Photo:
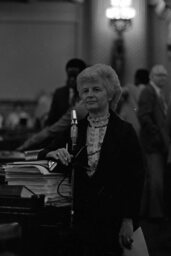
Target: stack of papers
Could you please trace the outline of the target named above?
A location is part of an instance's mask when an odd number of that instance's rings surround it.
[[[64,177],[64,174],[60,172],[55,173],[53,172],[49,172],[49,166],[47,160],[38,160],[36,161],[20,161],[16,162],[8,163],[2,166],[2,170],[4,171],[5,181],[9,186],[16,185],[20,185],[24,186],[33,192],[34,194],[39,195],[43,194],[45,197],[45,204],[52,204],[50,203],[57,204],[68,204],[71,200],[71,185],[68,177]]]

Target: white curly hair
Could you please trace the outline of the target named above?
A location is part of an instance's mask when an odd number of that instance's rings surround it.
[[[81,72],[77,77],[77,89],[80,95],[81,86],[87,82],[103,81],[102,82],[102,83],[107,92],[108,95],[110,99],[109,105],[110,103],[110,108],[114,111],[115,111],[120,98],[122,93],[122,90],[118,76],[115,71],[111,66],[104,64],[99,63],[88,67]]]

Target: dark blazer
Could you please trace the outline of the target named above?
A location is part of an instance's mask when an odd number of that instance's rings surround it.
[[[166,116],[164,112],[163,105],[159,97],[156,93],[153,87],[149,84],[142,92],[140,96],[138,108],[138,117],[141,125],[140,136],[142,144],[144,148],[147,153],[157,152],[161,152],[166,153],[168,149],[169,138],[168,135],[166,127]]]
[[[56,89],[53,96],[51,105],[50,110],[48,114],[48,119],[47,117],[46,125],[48,125],[48,126],[53,124],[68,110],[69,106],[69,90],[68,86],[66,86]]]
[[[75,203],[76,215],[78,218],[94,219],[96,222],[105,223],[105,221],[111,224],[115,219],[128,218],[136,219],[139,215],[139,211],[141,199],[141,195],[144,177],[144,166],[141,149],[134,129],[133,129],[132,125],[120,119],[116,114],[111,111],[108,125],[101,150],[100,157],[96,172],[93,177],[89,178],[86,173],[87,161],[86,138],[88,123],[86,118],[80,121],[78,125],[78,132],[77,147],[75,157],[71,167],[75,169]],[[47,152],[57,148],[64,147],[68,137],[66,135],[64,140],[55,141],[50,146],[39,153],[39,158],[44,158]]]

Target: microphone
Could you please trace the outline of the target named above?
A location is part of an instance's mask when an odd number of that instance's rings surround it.
[[[75,151],[77,142],[78,130],[77,123],[78,125],[76,110],[72,110],[71,113],[71,128],[70,133],[72,145],[72,148],[71,149],[73,154]]]
[[[78,124],[76,110],[72,110],[71,113],[71,127],[70,131],[71,143],[72,143],[71,148],[72,153],[74,156],[75,159],[76,144],[77,142],[78,129],[77,124]],[[74,207],[75,201],[75,197],[74,192],[75,188],[74,182],[75,184],[75,169],[74,167],[72,168],[71,181],[72,194],[71,199],[72,199],[71,204],[71,227],[73,227],[74,221],[74,217],[75,205]]]

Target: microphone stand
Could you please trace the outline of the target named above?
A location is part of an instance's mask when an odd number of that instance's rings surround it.
[[[73,156],[73,160],[75,158],[76,146],[77,146],[76,141],[77,143],[77,124],[78,124],[76,115],[76,111],[74,110],[72,110],[72,114],[71,129],[71,137],[72,145],[71,152]],[[74,166],[72,166],[71,177],[71,217],[70,222],[71,228],[73,228],[74,222],[74,217],[75,211],[74,213],[75,204],[74,206],[75,197],[74,193],[75,189],[75,170]]]

